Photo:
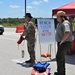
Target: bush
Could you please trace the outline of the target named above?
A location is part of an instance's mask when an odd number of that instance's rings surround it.
[[[2,18],[4,19],[0,19],[0,24],[4,26],[5,27],[15,27],[19,25],[24,25],[25,21],[24,18]],[[32,20],[35,24],[35,19],[33,18],[32,19]]]

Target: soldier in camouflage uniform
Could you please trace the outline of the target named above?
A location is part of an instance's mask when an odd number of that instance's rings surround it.
[[[35,53],[34,49],[35,45],[35,30],[33,22],[31,20],[32,17],[30,13],[26,13],[25,18],[26,23],[25,26],[24,31],[22,35],[23,36],[25,36],[26,41],[27,39],[27,43],[28,51],[30,56],[30,60],[26,61],[26,63],[31,63],[30,66],[33,66],[35,63]]]

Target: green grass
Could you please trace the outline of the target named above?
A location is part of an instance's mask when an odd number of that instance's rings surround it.
[[[17,26],[23,26],[25,24],[23,23],[0,23],[2,25],[5,27],[15,28]]]
[[[73,21],[72,26],[74,32],[75,30],[75,21]]]
[[[5,27],[14,27],[22,25],[23,26],[25,22],[25,19],[23,18],[2,18],[4,19],[0,19],[0,24],[4,26]],[[35,24],[35,19],[33,18],[32,19],[32,20]]]

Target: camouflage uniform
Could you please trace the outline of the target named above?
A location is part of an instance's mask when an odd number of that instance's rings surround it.
[[[27,43],[28,51],[30,55],[30,59],[32,63],[35,63],[35,53],[34,49],[35,45],[35,30],[33,22],[29,21],[25,27],[24,29],[23,36],[24,34],[26,41],[27,39]]]

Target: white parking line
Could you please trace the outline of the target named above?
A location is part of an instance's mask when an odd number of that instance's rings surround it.
[[[25,60],[23,59],[12,59],[11,61],[15,62],[16,63],[21,64],[23,66],[29,67],[30,63],[25,63]]]
[[[19,63],[23,63],[25,61],[21,59],[12,59],[13,62]]]
[[[0,37],[1,39],[12,40],[12,41],[16,41],[16,39],[13,39],[4,37]]]

